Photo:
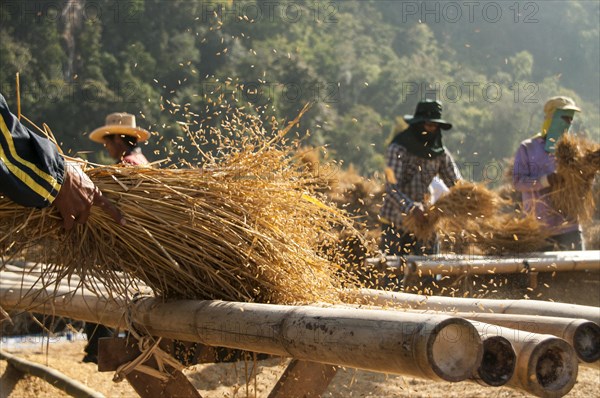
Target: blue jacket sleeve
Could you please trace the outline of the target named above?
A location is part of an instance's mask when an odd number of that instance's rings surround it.
[[[64,176],[64,160],[53,143],[49,140],[34,133],[23,125],[10,111],[4,97],[0,93],[0,193],[6,196],[15,202],[28,207],[46,207],[53,202],[61,187]]]

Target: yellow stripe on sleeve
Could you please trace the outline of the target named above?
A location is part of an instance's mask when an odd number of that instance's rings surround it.
[[[61,186],[56,179],[47,173],[42,171],[34,164],[21,158],[16,151],[12,137],[4,120],[1,116],[0,118],[0,129],[6,140],[10,151],[18,162],[48,183],[54,190],[59,191]],[[2,147],[0,145],[0,158],[6,165],[10,172],[40,196],[52,202],[55,198],[47,189],[42,186],[17,166],[9,162],[8,158]]]
[[[0,159],[7,167],[9,171],[41,197],[53,202],[56,196],[53,195],[46,189],[40,185],[27,174],[13,164],[9,162],[2,146],[0,146]]]

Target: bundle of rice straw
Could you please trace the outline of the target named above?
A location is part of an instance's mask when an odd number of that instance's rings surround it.
[[[561,178],[550,194],[550,198],[555,208],[568,216],[584,222],[590,220],[594,211],[595,202],[592,190],[592,186],[595,175],[600,171],[600,144],[593,142],[582,137],[569,134],[564,134],[556,145],[556,151],[557,173]]]
[[[600,223],[596,223],[598,224],[586,226],[588,227],[584,229],[585,246],[586,250],[600,250]]]
[[[541,224],[533,214],[529,214],[525,216],[517,214],[498,214],[493,216],[479,221],[475,228],[470,229],[468,235],[469,240],[478,247],[486,254],[498,255],[515,253],[530,252],[536,251],[548,244],[547,239],[551,236],[551,232]]]
[[[477,219],[489,217],[495,214],[504,201],[498,195],[481,184],[464,181],[460,181],[427,210],[427,224],[419,224],[411,212],[403,219],[403,228],[411,232],[420,240],[425,241],[431,238],[442,225],[445,233],[459,233],[463,230],[468,229],[470,224]]]
[[[0,252],[5,262],[13,255],[39,255],[37,260],[53,264],[48,270],[64,278],[76,274],[87,280],[100,280],[111,293],[122,294],[138,281],[152,288],[155,294],[166,298],[213,299],[293,304],[319,301],[336,302],[336,288],[350,281],[339,266],[318,253],[317,248],[324,239],[333,238],[332,227],[339,224],[352,228],[342,212],[324,203],[311,190],[316,178],[296,167],[288,145],[281,140],[291,124],[273,139],[266,139],[261,127],[241,133],[242,144],[228,149],[221,159],[212,159],[203,168],[167,169],[110,166],[89,168],[86,172],[106,196],[115,202],[126,217],[127,226],[119,226],[103,212],[93,207],[89,221],[66,234],[61,226],[59,216],[54,208],[38,209],[24,208],[4,198],[0,199]]]
[[[545,246],[551,234],[533,215],[523,215],[515,212],[503,213],[504,208],[514,209],[509,200],[505,199],[496,192],[488,189],[481,184],[462,181],[453,187],[432,206],[428,210],[428,224],[420,225],[415,222],[415,217],[410,214],[406,217],[403,225],[419,239],[424,241],[431,238],[438,231],[449,237],[462,236],[465,241],[480,248],[486,254],[517,253],[535,251]]]

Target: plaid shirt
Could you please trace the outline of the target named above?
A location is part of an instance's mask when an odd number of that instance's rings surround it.
[[[393,171],[397,183],[393,184],[389,180],[386,184],[386,193],[380,215],[382,222],[399,226],[402,222],[403,215],[407,214],[416,202],[424,202],[429,191],[429,185],[437,174],[448,187],[452,187],[461,178],[460,173],[451,155],[447,152],[443,155],[431,159],[427,159],[411,154],[402,146],[392,143],[388,148],[386,154],[386,166]]]

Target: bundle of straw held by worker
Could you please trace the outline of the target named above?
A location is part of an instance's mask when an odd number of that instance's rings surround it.
[[[593,215],[595,204],[592,186],[595,176],[600,170],[600,145],[583,137],[565,133],[557,143],[555,152],[557,167],[556,171],[559,177],[557,185],[551,189],[550,198],[555,208],[564,214],[575,219],[579,218],[581,222],[589,221]]]
[[[443,224],[444,233],[459,233],[464,230],[471,229],[470,225],[478,219],[489,217],[496,213],[504,201],[500,196],[483,185],[476,183],[461,181],[449,189],[447,193],[440,197],[437,202],[426,210],[426,223],[419,223],[412,212],[407,214],[403,222],[403,227],[412,233],[419,239],[423,241],[430,239]]]
[[[74,274],[103,283],[111,293],[122,294],[137,280],[152,288],[155,294],[168,298],[215,299],[289,304],[322,301],[337,301],[336,289],[353,281],[339,265],[330,261],[317,250],[325,239],[336,239],[332,228],[337,225],[353,229],[343,212],[327,204],[312,192],[316,176],[297,167],[288,144],[282,138],[296,120],[269,140],[260,126],[240,134],[242,143],[219,152],[223,157],[209,159],[202,168],[159,169],[148,167],[127,167],[109,166],[89,168],[85,171],[105,195],[116,203],[126,217],[126,226],[118,225],[103,212],[94,208],[87,223],[65,233],[61,226],[58,213],[52,208],[25,209],[4,198],[0,199],[0,252],[4,260],[11,255],[21,255],[28,247],[41,251],[38,261],[55,264],[48,269],[64,278]]]
[[[504,209],[514,207],[510,200],[502,198],[499,193],[491,190],[481,184],[462,181],[455,185],[432,206],[427,210],[427,221],[425,225],[417,223],[414,216],[410,214],[405,219],[407,228],[418,238],[424,240],[430,239],[437,231],[448,236],[462,236],[466,243],[477,246],[483,253],[497,255],[534,251],[545,246],[551,234],[532,214],[523,214],[515,209],[505,214]]]

